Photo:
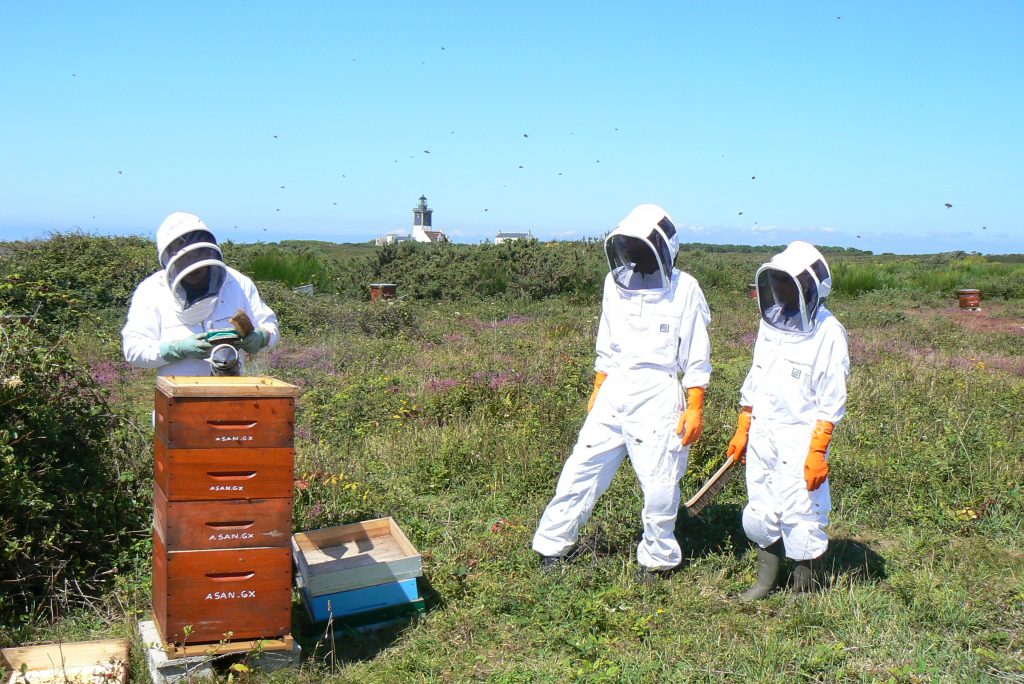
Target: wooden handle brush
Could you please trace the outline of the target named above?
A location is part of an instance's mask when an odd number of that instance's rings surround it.
[[[725,486],[736,476],[740,469],[734,467],[738,462],[737,457],[730,457],[725,462],[685,505],[689,511],[690,517],[696,517]]]

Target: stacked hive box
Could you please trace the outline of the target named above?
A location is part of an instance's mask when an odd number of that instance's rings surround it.
[[[289,550],[294,468],[294,405],[297,387],[265,377],[167,377],[158,378],[155,396],[156,412],[153,566],[153,604],[156,621],[164,640],[171,643],[197,643],[279,637],[290,634],[292,569]]]
[[[424,602],[419,593],[417,580],[422,574],[422,558],[391,517],[295,534],[292,538],[292,550],[299,573],[299,582],[310,619],[316,624],[332,618],[342,624],[365,626],[399,617],[406,617],[424,612]]]

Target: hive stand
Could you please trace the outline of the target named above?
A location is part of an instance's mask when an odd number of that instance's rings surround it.
[[[163,638],[155,621],[144,621],[139,623],[139,631],[146,653],[147,665],[153,684],[171,684],[178,682],[212,680],[217,676],[214,667],[217,660],[229,656],[240,656],[258,648],[260,652],[246,659],[248,666],[270,672],[298,665],[302,647],[290,637],[284,640],[270,640],[182,646],[168,643]]]

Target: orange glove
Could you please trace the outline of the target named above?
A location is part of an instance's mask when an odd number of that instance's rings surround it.
[[[688,389],[687,408],[680,418],[676,431],[676,434],[681,436],[683,445],[688,445],[696,441],[701,436],[703,424],[702,417],[705,391],[703,387],[693,387]]]
[[[751,425],[752,417],[752,407],[743,407],[738,417],[737,428],[733,436],[728,445],[727,457],[735,457],[742,463],[746,462],[745,454],[748,442],[748,436]]]
[[[805,463],[805,477],[808,491],[813,491],[819,488],[827,478],[829,471],[829,466],[825,456],[829,446],[834,426],[830,421],[818,420],[812,434],[809,451]]]
[[[589,414],[593,408],[599,389],[607,377],[607,374],[602,372],[596,372],[594,384],[591,396],[590,396],[587,407],[587,413]]]

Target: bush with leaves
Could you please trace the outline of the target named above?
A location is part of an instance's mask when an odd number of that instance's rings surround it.
[[[135,472],[117,465],[126,453],[126,444],[116,427],[117,420],[86,368],[72,357],[61,341],[55,341],[26,325],[0,325],[0,540],[0,616],[29,616],[47,606],[51,612],[61,603],[54,598],[69,581],[80,587],[108,572],[128,532],[146,526],[145,486]]]
[[[408,242],[382,247],[374,259],[369,262],[368,278],[398,283],[399,294],[417,299],[455,300],[504,295],[517,298],[538,299],[559,295],[582,296],[596,296],[600,290],[606,268],[600,242],[542,242],[527,240],[500,244],[466,245],[446,243],[426,245]]]
[[[6,244],[0,260],[0,282],[10,287],[0,287],[0,311],[9,315],[32,315],[51,324],[66,323],[80,312],[95,312],[113,307],[126,308],[138,283],[159,267],[154,242],[141,237],[118,237],[92,236],[81,233],[57,233],[44,240]]]

